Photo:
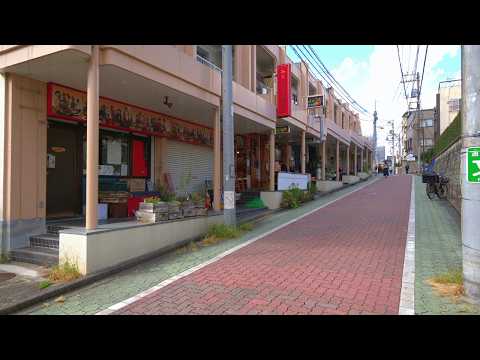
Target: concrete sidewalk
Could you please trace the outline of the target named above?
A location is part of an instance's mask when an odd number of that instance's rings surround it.
[[[439,296],[426,281],[436,275],[440,275],[450,270],[462,268],[462,251],[460,215],[447,201],[436,198],[429,200],[420,176],[414,176],[415,186],[416,237],[415,244],[415,314],[443,315],[468,314],[480,314],[480,308],[462,301],[455,303],[451,299]]]

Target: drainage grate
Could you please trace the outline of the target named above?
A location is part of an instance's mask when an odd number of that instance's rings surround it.
[[[11,279],[15,277],[16,275],[17,274],[6,272],[0,272],[0,282],[6,281]]]

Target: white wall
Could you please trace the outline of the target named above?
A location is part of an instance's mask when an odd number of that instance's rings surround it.
[[[452,86],[448,87],[440,88],[440,136],[454,119],[458,112],[449,112],[449,106],[448,101],[450,100],[457,99],[461,98],[461,86],[460,85],[456,86]]]
[[[4,152],[5,138],[4,140],[5,126],[5,84],[5,75],[0,73],[0,253],[2,253],[2,249],[6,246],[3,242],[3,230],[4,212],[3,214],[4,206],[4,156],[5,156]]]

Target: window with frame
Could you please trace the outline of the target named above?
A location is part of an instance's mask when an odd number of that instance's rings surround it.
[[[423,146],[433,146],[433,139],[426,139],[423,141],[422,142],[423,138],[421,141],[422,144],[423,142]]]
[[[452,99],[448,101],[449,108],[449,112],[459,112],[460,110],[460,99],[456,98],[458,99]]]
[[[433,119],[426,119],[422,121],[422,127],[432,127],[433,125]]]

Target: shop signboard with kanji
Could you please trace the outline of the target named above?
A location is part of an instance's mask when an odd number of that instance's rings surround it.
[[[291,116],[291,105],[292,101],[291,86],[291,64],[282,64],[277,66],[277,117],[286,117]]]
[[[99,104],[99,125],[102,127],[129,131],[147,135],[165,137],[175,140],[200,145],[213,146],[213,129],[199,125],[167,115],[103,97],[100,97]],[[87,118],[87,94],[81,91],[53,83],[49,83],[47,87],[47,115],[50,117],[76,121],[81,122],[86,122]]]
[[[467,181],[470,183],[476,183],[480,184],[480,147],[468,147],[467,150],[467,159],[466,163],[467,167]]]

